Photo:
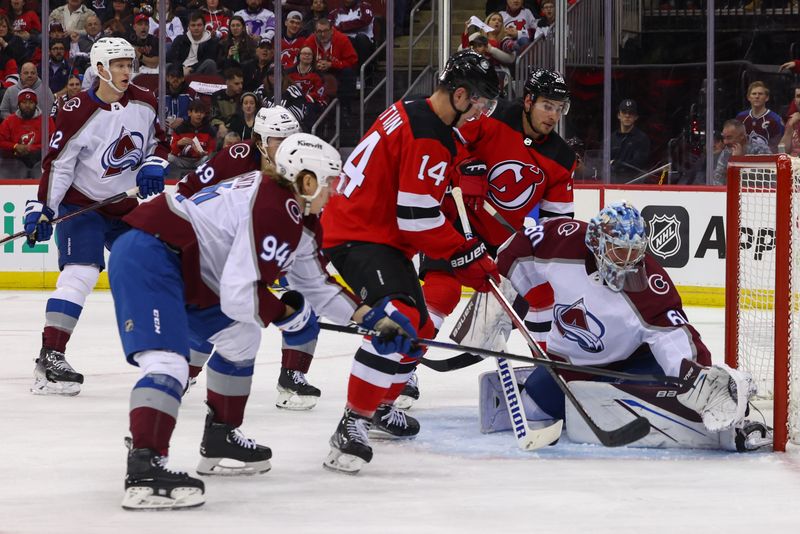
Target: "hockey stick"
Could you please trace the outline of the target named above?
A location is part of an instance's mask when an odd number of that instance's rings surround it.
[[[473,359],[484,360],[478,354],[496,358],[500,358],[557,369],[613,378],[630,381],[655,382],[671,385],[684,386],[692,385],[692,381],[685,381],[681,378],[664,375],[646,374],[634,374],[597,367],[577,365],[556,360],[544,359],[447,342],[423,338],[419,338],[412,341],[417,345],[463,352],[453,358],[442,360],[431,360],[423,357],[420,362],[434,370],[442,372],[459,368],[449,364],[451,360],[469,359],[470,363],[462,367],[471,365]],[[375,330],[369,330],[354,324],[346,326],[324,323],[319,323],[320,329],[329,331],[364,336],[380,337],[381,333]],[[463,358],[465,354],[470,358]]]
[[[484,200],[483,207],[486,212],[491,216],[507,230],[512,234],[516,233],[517,229],[515,228],[500,214],[497,211],[488,201]]]
[[[433,370],[439,372],[447,372],[464,368],[479,363],[485,359],[481,356],[467,352],[463,352],[455,356],[439,360],[432,360],[424,357],[420,359],[420,363]]]
[[[609,431],[601,429],[592,419],[570,389],[565,379],[556,372],[553,367],[544,367],[560,389],[575,408],[578,413],[604,446],[613,447],[625,445],[641,439],[650,432],[650,422],[645,418],[640,416],[620,427]],[[490,291],[497,299],[513,323],[521,333],[536,357],[545,360],[550,359],[534,339],[530,335],[523,321],[519,318],[511,305],[496,285],[493,280],[489,280]],[[453,195],[460,218],[467,237],[471,237],[471,231],[460,188],[453,188]]]
[[[67,220],[82,214],[95,210],[136,195],[139,191],[138,186],[131,189],[95,203],[60,217],[57,217],[51,220],[51,224],[56,224]],[[0,245],[27,235],[25,231],[23,230],[14,234],[4,236],[0,241]]]

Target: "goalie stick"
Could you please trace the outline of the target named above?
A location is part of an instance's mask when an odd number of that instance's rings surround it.
[[[139,191],[138,186],[129,190],[117,194],[113,196],[97,202],[73,212],[67,214],[63,216],[52,219],[50,224],[56,224],[67,220],[77,216],[103,207],[136,195]],[[6,235],[0,239],[0,244],[6,243],[27,235],[23,229],[22,231],[10,235]]]
[[[591,418],[583,406],[573,393],[564,378],[556,372],[553,367],[547,366],[546,370],[576,410],[580,416],[604,446],[611,447],[623,446],[638,440],[647,435],[650,430],[650,423],[646,418],[639,416],[619,428],[608,431],[600,428]],[[491,291],[522,335],[538,359],[551,360],[530,335],[523,321],[519,318],[511,305],[491,278],[488,283]],[[472,233],[460,188],[456,187],[451,191],[467,238],[472,238]]]

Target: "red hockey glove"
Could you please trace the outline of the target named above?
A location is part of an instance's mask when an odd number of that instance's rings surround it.
[[[489,292],[489,278],[499,283],[499,274],[496,264],[488,254],[485,244],[475,238],[471,238],[460,247],[450,259],[450,264],[458,281],[463,285],[471,288],[479,292]]]
[[[466,207],[476,212],[483,210],[483,204],[488,192],[487,166],[484,162],[476,159],[466,159],[459,166],[459,170],[460,178],[459,183],[464,201]]]

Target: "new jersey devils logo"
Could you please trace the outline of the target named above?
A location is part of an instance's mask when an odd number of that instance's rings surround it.
[[[598,353],[604,350],[604,344],[602,338],[605,332],[605,328],[598,318],[589,312],[585,306],[582,298],[570,305],[555,304],[553,312],[555,326],[564,338],[578,344],[580,348],[587,352]]]
[[[111,177],[119,174],[126,169],[136,167],[143,159],[143,135],[138,132],[133,132],[128,130],[123,126],[121,129],[118,139],[111,144],[104,152],[101,161],[102,166],[106,169],[103,178]]]
[[[545,180],[545,173],[537,166],[512,160],[502,162],[496,165],[490,170],[488,178],[490,184],[488,195],[496,205],[509,210],[515,210],[527,204],[534,195],[536,187]]]

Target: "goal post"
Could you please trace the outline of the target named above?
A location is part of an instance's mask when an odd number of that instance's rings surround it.
[[[788,441],[800,443],[800,360],[793,361],[800,353],[800,217],[800,159],[783,154],[732,157],[727,170],[725,355],[727,364],[752,373],[759,389],[758,397],[773,401],[774,450],[784,452]]]

